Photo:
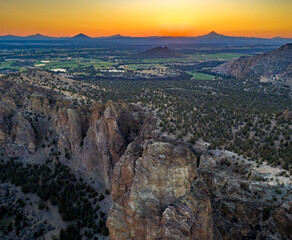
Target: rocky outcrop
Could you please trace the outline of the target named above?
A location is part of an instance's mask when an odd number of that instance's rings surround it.
[[[278,78],[283,79],[290,80],[291,83],[292,81],[292,62],[282,74],[279,74]]]
[[[41,88],[28,84],[14,82],[10,80],[2,80],[0,88],[1,94],[0,109],[0,141],[8,156],[26,158],[33,155],[37,152],[41,155],[48,145],[51,147],[52,155],[57,156],[61,161],[65,161],[68,165],[72,165],[76,168],[84,167],[88,172],[94,173],[100,181],[110,188],[113,167],[119,160],[129,143],[132,142],[137,135],[144,121],[145,115],[144,111],[140,108],[134,105],[127,105],[123,103],[114,103],[110,102],[103,104],[94,102],[90,105],[82,105],[51,90]],[[18,101],[20,95],[23,101]]]
[[[213,155],[205,154],[200,157],[200,166],[198,170],[199,177],[205,182],[209,192],[212,209],[214,224],[214,233],[217,239],[289,239],[292,221],[291,214],[291,188],[283,185],[280,190],[282,195],[276,198],[275,188],[279,190],[280,186],[272,186],[267,183],[247,180],[251,172],[251,166],[247,163],[241,163],[242,171],[238,171],[238,162],[235,158],[230,158],[226,166],[226,160],[216,159]]]
[[[272,229],[276,232],[287,235],[291,237],[292,237],[292,201],[288,202],[286,202],[281,205],[274,210],[271,219],[272,217],[271,226],[272,224]]]
[[[207,189],[204,183],[197,178],[196,164],[196,158],[194,154],[186,148],[165,142],[147,142],[144,146],[140,146],[136,143],[131,144],[119,162],[115,166],[112,184],[112,190],[113,206],[109,214],[108,223],[111,239],[209,239],[213,239],[212,216],[211,207]]]
[[[48,124],[42,123],[42,118],[46,115],[52,118],[55,116],[54,112],[57,109],[47,99],[48,96],[57,99],[62,97],[52,91],[50,91],[27,84],[18,83],[10,80],[6,80],[2,79],[0,83],[0,91],[1,95],[0,108],[0,137],[1,147],[5,150],[7,155],[11,157],[27,158],[28,157],[34,155],[39,147],[43,131],[38,126],[42,125],[45,130]],[[33,97],[33,92],[38,92],[38,98]]]
[[[292,120],[292,111],[287,110],[286,109],[283,113],[278,116],[278,119],[285,119],[283,120],[288,121]]]
[[[79,150],[81,146],[82,140],[82,131],[81,126],[82,126],[80,117],[78,112],[75,110],[71,108],[61,108],[57,113],[55,124],[56,133],[57,133],[59,137],[58,141],[58,145],[60,149],[72,152],[72,153],[76,154]]]
[[[222,75],[231,76],[238,78],[249,77],[258,77],[262,76],[269,77],[274,77],[278,74],[282,75],[284,79],[288,80],[291,73],[292,55],[292,44],[287,44],[275,50],[270,52],[249,57],[242,57],[236,60],[222,64],[217,67],[213,69],[214,72]]]
[[[103,178],[107,186],[110,186],[113,168],[125,151],[126,148],[129,143],[135,139],[144,120],[144,113],[135,106],[134,105],[114,104],[110,102],[104,106],[99,104],[99,105],[94,106],[92,113],[88,130],[84,139],[82,148],[80,152],[82,163],[88,170],[96,170],[103,175]]]
[[[21,113],[17,113],[12,119],[12,128],[9,137],[7,137],[6,142],[6,150],[8,154],[9,155],[14,157],[23,156],[21,157],[26,157],[35,153],[37,146],[36,138],[36,134],[32,126],[28,120],[23,117]]]

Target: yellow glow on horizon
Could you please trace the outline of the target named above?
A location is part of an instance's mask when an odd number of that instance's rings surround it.
[[[0,2],[0,35],[10,34],[21,35],[26,35],[38,33],[54,36],[71,36],[82,32],[91,36],[106,36],[119,33],[124,35],[139,36],[163,35],[168,36],[197,36],[213,30],[223,34],[232,35],[255,36],[272,37],[278,35],[285,37],[292,37],[292,0],[286,0],[219,0],[137,0],[43,0],[11,0]]]

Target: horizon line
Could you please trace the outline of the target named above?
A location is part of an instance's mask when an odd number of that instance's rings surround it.
[[[234,37],[253,38],[259,38],[266,39],[281,38],[292,39],[292,35],[291,37],[281,37],[280,34],[272,37],[256,36],[251,36],[233,35],[229,35],[221,34],[215,31],[212,31],[202,35],[190,35],[192,36],[186,35],[175,36],[169,35],[157,35],[137,36],[131,35],[115,34],[111,35],[95,36],[91,36],[88,34],[82,33],[82,32],[69,36],[55,36],[43,34],[38,32],[38,33],[26,35],[18,35],[12,34],[0,35],[0,37],[4,37],[8,36],[15,37],[28,37],[33,36],[40,35],[44,37],[59,38],[72,38],[81,34],[91,38],[102,38],[118,36],[125,37],[140,38],[159,37],[171,37],[175,38],[184,37],[188,38],[204,36],[211,34],[215,34],[224,36],[229,37]]]

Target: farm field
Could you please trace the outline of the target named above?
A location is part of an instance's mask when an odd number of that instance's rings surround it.
[[[243,56],[248,56],[248,54],[234,53],[216,53],[214,54],[196,54],[188,55],[189,58],[198,61],[216,60],[220,60],[225,61],[239,58]]]
[[[69,49],[28,49],[0,50],[0,73],[2,74],[26,70],[27,69],[39,69],[63,74],[74,77],[120,77],[134,79],[142,79],[176,77],[186,73],[192,75],[194,79],[213,80],[214,77],[208,75],[208,71],[216,64],[220,64],[249,54],[244,52],[244,49],[238,47],[238,52],[233,52],[237,49],[226,49],[226,52],[217,52],[225,50],[221,48],[216,49],[203,47],[196,49],[189,48],[181,49],[171,49],[170,51],[179,53],[183,58],[176,57],[172,58],[159,58],[130,58],[141,50],[129,49],[115,49],[97,48],[89,49],[85,48]],[[200,70],[204,70],[205,74],[199,74]]]
[[[215,77],[211,75],[202,73],[192,72],[186,72],[191,75],[192,75],[192,79],[197,80],[215,80]]]

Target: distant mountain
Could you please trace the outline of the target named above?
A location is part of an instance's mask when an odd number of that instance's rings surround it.
[[[275,37],[271,39],[276,40],[281,40],[286,39],[278,36]]]
[[[214,39],[223,38],[229,37],[221,34],[219,34],[214,31],[213,31],[209,33],[208,34],[197,37],[197,38],[206,39],[213,39],[216,38]]]
[[[127,37],[119,34],[115,34],[117,35],[113,35],[106,38],[123,38]]]
[[[166,47],[157,47],[152,49],[151,49],[144,52],[139,53],[134,55],[133,58],[148,59],[153,59],[170,58],[181,58],[185,57],[181,54],[174,51],[170,50]]]
[[[51,40],[56,38],[52,37],[45,36],[41,34],[34,34],[36,35],[31,35],[24,37],[20,36],[10,35],[0,36],[0,40],[9,40],[13,41],[18,40],[26,40],[24,41],[31,40],[33,41],[38,40]]]
[[[34,34],[36,35],[31,35],[23,37],[21,36],[10,35],[0,36],[0,42],[1,40],[10,41],[36,41],[49,40],[60,39],[64,39],[62,38],[56,38],[47,36],[40,34]]]
[[[239,78],[248,77],[271,77],[282,78],[287,80],[292,78],[292,43],[283,46],[273,51],[249,57],[242,57],[236,60],[222,64],[215,68],[213,71],[222,75],[231,76]]]
[[[92,38],[82,33],[79,34],[71,38],[73,40],[91,40]]]
[[[63,45],[85,46],[83,45],[94,47],[99,46],[138,45],[145,46],[150,45],[154,46],[184,44],[194,45],[223,46],[230,46],[273,45],[277,45],[279,46],[287,43],[292,42],[292,39],[277,37],[271,39],[248,37],[240,37],[228,36],[217,33],[213,31],[205,35],[194,37],[180,37],[162,36],[140,37],[135,37],[125,36],[118,34],[112,36],[106,37],[102,37],[92,38],[82,33],[79,34],[73,37],[51,37],[38,34],[33,35],[25,37],[16,36],[12,35],[0,36],[0,42],[4,42],[15,41],[19,42],[23,41],[22,45],[29,44],[26,42],[32,41],[36,44],[42,41],[58,41],[58,45]],[[87,43],[90,42],[90,45]]]
[[[13,35],[9,35],[11,34],[8,35],[0,36],[0,40],[18,40],[22,38],[22,37],[17,36]]]
[[[54,37],[50,37],[40,34],[34,34],[36,35],[31,35],[23,38],[27,39],[25,40],[49,40],[54,39]]]
[[[115,34],[115,35],[103,37],[97,37],[93,39],[99,40],[103,40],[116,41],[116,40],[119,41],[119,40],[121,41],[126,40],[135,39],[135,37],[126,36],[119,34]]]

